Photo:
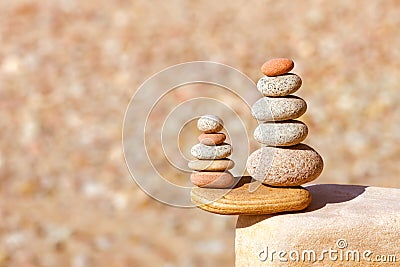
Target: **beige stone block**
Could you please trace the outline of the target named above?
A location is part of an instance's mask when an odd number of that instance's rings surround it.
[[[236,266],[394,266],[400,266],[400,189],[357,186],[353,185],[331,185],[324,184],[305,187],[312,193],[312,201],[309,207],[301,212],[289,212],[275,215],[253,216],[239,216],[237,222],[235,242]]]

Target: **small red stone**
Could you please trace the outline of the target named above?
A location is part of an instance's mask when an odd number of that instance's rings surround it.
[[[208,133],[210,134],[202,133],[198,138],[199,142],[205,145],[212,146],[220,144],[224,142],[226,138],[226,135],[223,133]]]
[[[276,58],[268,61],[263,64],[261,68],[262,73],[267,76],[276,76],[288,73],[290,71],[294,68],[294,64],[293,60],[286,58]]]

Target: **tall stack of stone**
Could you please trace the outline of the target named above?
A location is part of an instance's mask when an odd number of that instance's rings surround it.
[[[301,87],[302,81],[300,77],[293,73],[288,73],[294,68],[294,61],[284,58],[268,60],[261,68],[264,75],[257,83],[257,87],[264,97],[258,100],[252,107],[252,111],[253,117],[259,121],[259,125],[254,132],[254,137],[263,147],[253,152],[249,157],[247,163],[247,169],[249,174],[255,179],[267,185],[274,186],[298,186],[316,179],[322,171],[323,167],[323,161],[320,155],[310,147],[301,143],[307,136],[308,132],[307,126],[301,121],[295,120],[305,113],[307,106],[306,102],[298,96],[291,95]]]
[[[197,124],[198,129],[203,132],[198,138],[199,142],[191,148],[191,153],[197,160],[190,161],[188,164],[189,168],[195,171],[191,175],[191,180],[193,184],[199,187],[210,188],[228,188],[233,186],[235,180],[232,174],[228,170],[234,168],[234,162],[228,158],[232,152],[232,148],[230,144],[224,143],[226,136],[224,133],[220,132],[223,128],[223,122],[221,118],[213,115],[205,115],[200,117]]]

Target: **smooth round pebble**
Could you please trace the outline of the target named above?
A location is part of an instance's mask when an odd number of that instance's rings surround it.
[[[273,77],[265,76],[260,79],[257,84],[258,90],[265,96],[275,97],[278,96],[286,96],[295,92],[301,87],[302,83],[301,79],[298,75],[291,73]]]
[[[226,135],[223,133],[202,133],[198,138],[198,139],[202,144],[211,146],[220,144],[224,142],[226,138]]]
[[[191,174],[190,178],[192,183],[197,186],[201,187],[212,188],[227,188],[233,186],[233,185],[235,181],[233,176],[230,172],[226,171],[228,172],[195,172]]]
[[[205,133],[216,133],[223,129],[223,123],[222,119],[217,116],[213,115],[204,115],[200,117],[197,123],[197,128]]]
[[[191,155],[196,158],[202,160],[207,160],[222,159],[227,157],[231,155],[232,151],[232,148],[230,144],[223,143],[219,145],[215,146],[208,146],[200,143],[195,145],[191,148]]]
[[[235,164],[232,160],[228,159],[222,159],[218,160],[197,160],[189,161],[188,166],[190,169],[198,171],[223,171],[228,170],[233,168]]]
[[[320,175],[323,169],[323,161],[320,155],[310,147],[304,144],[299,144],[294,146],[285,148],[279,147],[263,147],[253,152],[249,157],[247,163],[247,171],[253,178],[266,184],[274,186],[297,186],[314,180]]]
[[[293,69],[294,68],[294,64],[293,60],[286,58],[277,58],[269,60],[262,65],[261,70],[264,75],[271,76],[276,76],[281,75],[287,73]]]
[[[298,144],[304,140],[307,136],[308,132],[308,128],[303,122],[294,120],[288,120],[290,121],[275,122],[271,122],[263,123],[258,125],[254,132],[254,137],[256,141],[262,144],[270,146],[290,146]]]
[[[307,109],[307,105],[305,101],[301,98],[296,96],[292,96],[278,97],[264,97],[255,102],[252,107],[252,113],[253,117],[259,121],[265,122],[268,121],[281,121],[295,119],[299,117],[305,113]]]

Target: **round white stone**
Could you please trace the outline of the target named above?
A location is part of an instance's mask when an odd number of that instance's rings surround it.
[[[223,128],[223,123],[222,119],[217,116],[213,115],[204,115],[200,117],[197,123],[197,128],[205,133],[215,133],[221,131]]]

